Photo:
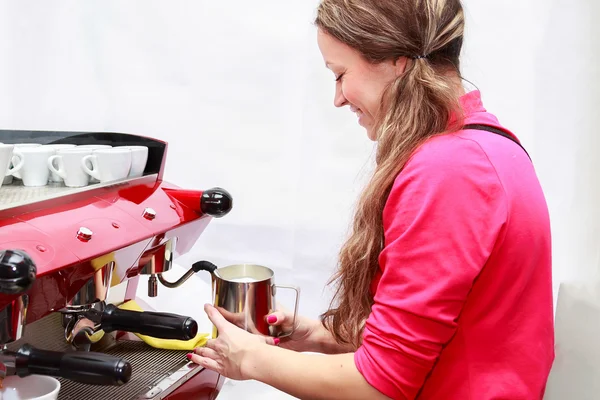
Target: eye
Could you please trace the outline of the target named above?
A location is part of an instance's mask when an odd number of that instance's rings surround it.
[[[341,81],[341,80],[344,75],[343,73],[339,75],[335,78],[336,83],[337,82]]]

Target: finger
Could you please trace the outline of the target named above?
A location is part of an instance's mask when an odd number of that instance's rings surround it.
[[[195,349],[194,348],[194,353],[202,357],[206,357],[212,359],[218,359],[219,357],[218,353],[213,349],[211,348],[203,347],[199,347]]]
[[[264,339],[265,339],[265,343],[269,345],[273,345],[275,346],[279,345],[280,341],[280,339],[279,338],[275,338],[270,336],[265,336]]]
[[[217,339],[209,339],[206,343],[204,347],[209,348],[215,350],[216,348],[216,343]]]
[[[280,325],[285,322],[285,314],[281,311],[275,311],[267,316],[267,323],[275,326]]]
[[[209,304],[205,304],[204,309],[208,317],[218,330],[220,330],[225,327],[229,323],[219,312],[216,308]]]
[[[190,359],[195,363],[208,369],[219,373],[222,374],[222,372],[219,367],[219,365],[216,360],[215,360],[205,357],[200,356],[196,354],[192,354]]]
[[[227,320],[231,322],[233,322],[238,319],[240,318],[240,313],[233,313],[229,311],[222,307],[216,307],[217,311]]]
[[[246,323],[246,316],[242,313],[233,313],[228,311],[221,307],[216,307],[216,308],[221,315],[229,322],[236,326],[241,327],[239,328],[244,328],[244,324]]]

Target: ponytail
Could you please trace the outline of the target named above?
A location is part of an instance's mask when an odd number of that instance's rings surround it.
[[[458,57],[462,43],[463,15],[459,0],[389,0],[367,1],[323,0],[319,8],[316,24],[324,31],[358,50],[368,59],[374,62],[410,56],[405,73],[393,81],[383,94],[375,128],[378,145],[375,172],[361,195],[355,213],[351,233],[339,254],[339,267],[329,283],[336,283],[336,290],[329,310],[321,316],[323,324],[339,343],[350,344],[358,348],[362,340],[362,330],[373,305],[372,282],[379,269],[378,259],[384,245],[383,210],[395,179],[418,146],[434,135],[459,129],[462,119],[456,89],[447,73],[449,69],[458,68]]]

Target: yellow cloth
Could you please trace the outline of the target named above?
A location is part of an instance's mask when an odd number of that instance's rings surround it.
[[[89,341],[90,339],[91,343],[96,343],[101,340],[104,336],[105,332],[102,330],[100,330],[89,336]]]
[[[171,339],[160,339],[138,334],[135,335],[149,345],[155,348],[171,350],[184,350],[191,351],[196,348],[204,346],[208,339],[209,333],[198,333],[195,338],[187,341]],[[125,310],[143,312],[143,310],[133,299],[119,306],[119,308]]]

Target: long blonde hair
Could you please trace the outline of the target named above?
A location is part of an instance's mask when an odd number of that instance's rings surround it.
[[[355,49],[368,61],[374,63],[406,57],[411,59],[404,74],[393,82],[385,91],[381,103],[380,116],[376,122],[377,147],[375,172],[359,198],[350,236],[340,251],[338,269],[329,283],[336,283],[336,290],[329,310],[321,316],[324,326],[331,331],[337,342],[358,348],[362,340],[362,332],[374,301],[370,288],[379,268],[378,259],[384,243],[382,213],[394,180],[417,147],[432,136],[458,129],[461,122],[459,99],[448,71],[459,72],[459,57],[462,46],[464,26],[464,15],[460,0],[322,0],[318,8],[315,24],[324,32]]]

